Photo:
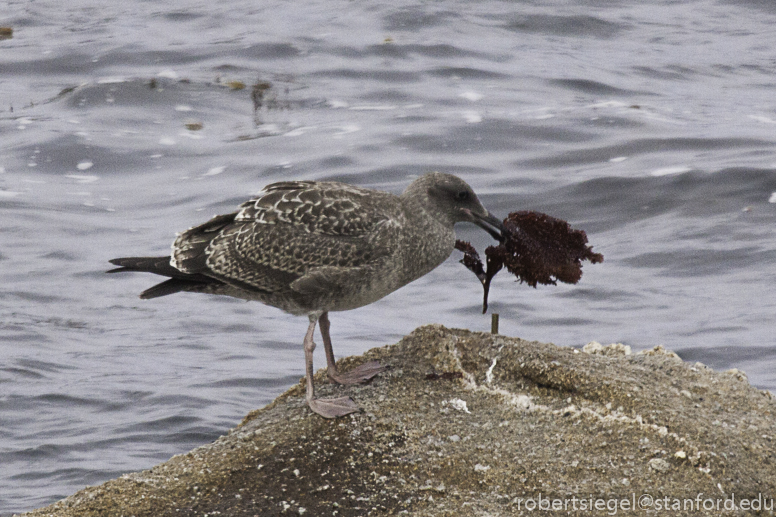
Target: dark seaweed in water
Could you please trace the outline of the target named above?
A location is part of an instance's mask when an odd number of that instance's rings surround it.
[[[486,258],[486,267],[484,268],[478,253],[470,243],[458,240],[454,246],[465,254],[461,262],[478,277],[484,288],[483,313],[487,311],[487,303],[490,283],[495,274],[504,267],[520,281],[526,283],[535,288],[537,284],[555,284],[559,281],[574,284],[578,282],[582,275],[582,260],[588,260],[592,263],[599,263],[603,261],[603,255],[592,251],[584,231],[572,229],[568,222],[534,211],[511,212],[503,222],[502,242],[496,246],[490,246],[485,250]]]

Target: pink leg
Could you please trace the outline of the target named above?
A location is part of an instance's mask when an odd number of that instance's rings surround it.
[[[318,315],[313,313],[309,315],[310,323],[304,341],[305,362],[306,370],[306,400],[310,408],[316,413],[325,418],[333,418],[346,415],[360,410],[351,398],[347,397],[324,399],[315,399],[313,376],[313,352],[316,346],[313,339],[316,323],[318,319]]]
[[[364,363],[344,374],[339,374],[335,361],[332,344],[329,332],[330,328],[330,324],[327,312],[323,312],[318,319],[325,350],[327,361],[327,372],[328,376],[331,380],[340,384],[357,384],[366,382],[382,371],[387,369],[376,361],[372,361]]]

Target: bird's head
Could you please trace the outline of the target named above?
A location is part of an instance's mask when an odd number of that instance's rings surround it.
[[[428,205],[426,208],[442,217],[452,225],[458,222],[471,222],[481,227],[497,240],[502,240],[503,223],[495,217],[484,207],[471,187],[463,180],[453,175],[436,172],[431,172],[414,181],[404,193],[417,192]]]

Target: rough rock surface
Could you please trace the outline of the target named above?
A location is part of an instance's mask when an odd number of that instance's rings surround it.
[[[344,369],[366,360],[378,360],[392,367],[368,385],[355,387],[322,385],[321,396],[349,393],[365,411],[332,421],[313,415],[304,403],[302,384],[293,387],[267,407],[249,413],[240,425],[218,440],[152,468],[85,489],[51,506],[25,514],[31,516],[151,516],[398,515],[427,516],[667,514],[657,507],[674,505],[670,515],[771,515],[776,491],[776,403],[771,393],[752,388],[741,371],[718,373],[700,364],[688,364],[661,347],[634,355],[627,347],[590,344],[583,351],[495,335],[425,325],[396,344],[340,361]],[[740,510],[724,512],[726,501],[735,501]],[[750,499],[753,510],[741,508],[742,499]],[[324,372],[319,372],[315,382],[324,383]]]

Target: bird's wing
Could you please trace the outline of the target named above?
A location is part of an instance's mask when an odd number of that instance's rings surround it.
[[[380,211],[375,204],[376,198],[392,196],[384,193],[336,182],[316,182],[296,181],[270,184],[264,190],[262,194],[242,204],[236,217],[236,221],[254,221],[261,224],[290,224],[308,233],[338,236],[356,236],[373,232],[376,225],[384,223],[391,215]]]
[[[170,263],[176,269],[187,274],[193,274],[206,273],[207,269],[206,263],[207,257],[205,252],[212,241],[224,230],[233,226],[238,212],[215,216],[206,223],[190,228],[178,235],[172,246],[173,250]]]
[[[244,289],[272,292],[288,289],[294,281],[320,268],[334,268],[343,273],[360,271],[392,252],[395,243],[392,237],[393,215],[377,209],[367,190],[332,182],[285,182],[268,185],[263,194],[241,205],[237,213],[214,217],[209,222],[181,233],[173,245],[173,266],[187,273],[203,273]],[[380,228],[383,237],[378,243],[374,237]]]

